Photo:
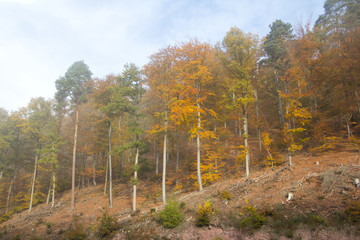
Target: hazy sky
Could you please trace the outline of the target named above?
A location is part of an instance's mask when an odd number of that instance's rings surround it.
[[[10,111],[26,106],[32,97],[38,97],[53,98],[55,91],[55,80],[65,73],[69,66],[77,60],[84,60],[92,72],[94,77],[102,78],[111,73],[117,74],[122,72],[124,64],[131,62],[140,67],[146,64],[150,55],[167,46],[195,38],[214,44],[221,40],[232,26],[237,26],[245,32],[250,32],[265,36],[269,31],[269,26],[274,20],[279,19],[294,25],[300,22],[306,23],[311,17],[313,23],[323,11],[324,0],[164,0],[0,0],[0,107]]]

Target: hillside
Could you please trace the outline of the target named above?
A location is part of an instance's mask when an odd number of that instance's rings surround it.
[[[88,239],[100,239],[97,233],[99,224],[104,211],[109,215],[113,216],[118,224],[118,228],[110,238],[115,239],[285,239],[289,238],[300,239],[360,239],[360,189],[353,186],[353,178],[360,178],[360,162],[358,153],[350,151],[341,152],[330,152],[314,156],[302,154],[294,157],[294,167],[280,166],[274,171],[269,168],[253,170],[249,179],[242,176],[237,178],[223,180],[204,188],[203,192],[176,192],[172,194],[183,206],[184,221],[177,227],[173,229],[165,229],[157,222],[158,214],[150,213],[153,207],[157,212],[163,209],[160,196],[160,185],[153,182],[140,182],[139,189],[138,205],[140,210],[134,214],[131,210],[131,185],[117,184],[114,188],[114,205],[113,209],[108,209],[108,200],[103,194],[103,186],[88,187],[77,192],[76,210],[69,212],[71,198],[69,192],[63,195],[52,209],[44,204],[35,207],[30,214],[26,211],[12,216],[9,220],[0,225],[0,239],[70,239],[80,233],[85,232]],[[214,210],[209,227],[195,227],[197,207],[206,200],[210,200]],[[251,220],[245,228],[239,228],[244,217],[249,216],[247,210],[254,209],[257,214],[265,219],[265,225],[257,229],[253,228]],[[287,201],[286,194],[293,193],[293,200]]]

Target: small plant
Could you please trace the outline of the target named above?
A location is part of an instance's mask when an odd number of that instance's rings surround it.
[[[179,206],[177,201],[175,200],[169,200],[169,201],[166,205],[164,210],[159,213],[160,222],[164,227],[169,228],[174,228],[180,224],[183,220],[183,216],[179,209]]]
[[[50,234],[52,233],[52,229],[53,223],[49,222],[48,222],[45,224],[47,228],[46,231],[49,235]]]
[[[244,216],[240,222],[240,228],[247,229],[248,229],[252,232],[257,229],[258,229],[264,225],[265,223],[265,218],[261,213],[260,215],[254,207],[245,207],[244,209],[244,213],[242,213],[240,214]]]
[[[222,191],[220,194],[220,199],[225,200],[231,200],[232,198],[232,194],[228,191],[224,190],[226,191]]]
[[[306,215],[306,219],[305,217],[304,222],[310,226],[313,231],[320,225],[324,225],[326,223],[325,219],[321,216],[313,213],[309,213]]]
[[[186,203],[185,202],[181,202],[180,205],[180,209],[183,209],[181,210],[185,209]]]
[[[350,204],[350,206],[346,209],[344,213],[345,213],[346,221],[350,223],[360,223],[360,203],[352,203],[354,204]]]
[[[197,215],[196,226],[200,227],[205,226],[209,226],[211,221],[210,216],[212,215],[210,214],[215,214],[213,207],[209,200],[208,201],[204,201],[204,205],[199,204],[199,210],[198,208]]]
[[[68,240],[82,240],[86,239],[88,234],[85,231],[83,225],[79,224],[80,223],[76,223],[72,225],[71,224],[69,228],[65,233],[65,238]]]
[[[100,223],[98,230],[98,234],[100,237],[104,237],[111,236],[118,228],[115,218],[107,214],[107,212],[104,212],[102,217]]]

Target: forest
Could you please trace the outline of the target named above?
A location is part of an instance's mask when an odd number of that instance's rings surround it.
[[[116,200],[113,196],[113,186],[119,183],[127,184],[132,195],[132,210],[137,211],[137,188],[147,188],[140,182],[151,181],[161,186],[158,194],[164,204],[172,191],[201,191],[219,180],[236,176],[250,177],[254,168],[267,168],[276,169],[280,166],[296,166],[293,157],[302,152],[317,153],[333,150],[341,144],[360,152],[360,103],[358,85],[360,78],[360,2],[356,0],[326,0],[323,13],[314,23],[292,25],[281,20],[276,20],[270,25],[268,34],[263,38],[235,27],[230,28],[224,37],[215,45],[195,39],[165,47],[150,56],[147,64],[140,67],[131,63],[126,64],[119,75],[108,75],[103,79],[93,78],[91,71],[84,61],[75,61],[60,78],[55,80],[56,94],[52,99],[34,98],[25,106],[16,111],[0,110],[0,222],[5,221],[14,214],[24,211],[31,212],[33,207],[43,203],[53,207],[60,195],[67,191],[72,191],[70,209],[76,209],[77,199],[75,192],[85,187],[101,185],[110,209]]]

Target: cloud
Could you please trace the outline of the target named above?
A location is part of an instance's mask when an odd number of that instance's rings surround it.
[[[215,43],[222,40],[228,30],[233,26],[237,26],[245,32],[257,33],[263,36],[269,31],[268,25],[278,18],[288,22],[294,23],[297,17],[307,18],[307,14],[313,10],[317,17],[322,9],[322,1],[305,0],[301,1],[275,0],[206,0],[190,1],[154,0],[150,1],[142,0],[126,1],[106,0],[108,1],[84,0],[73,1],[67,0],[0,0],[0,30],[2,34],[0,41],[0,84],[0,106],[9,110],[14,110],[27,104],[31,97],[43,96],[52,97],[55,91],[55,80],[66,72],[67,68],[74,62],[78,60],[84,60],[96,77],[103,77],[110,73],[120,73],[124,64],[132,61],[139,66],[146,64],[149,56],[164,47],[194,38]]]

